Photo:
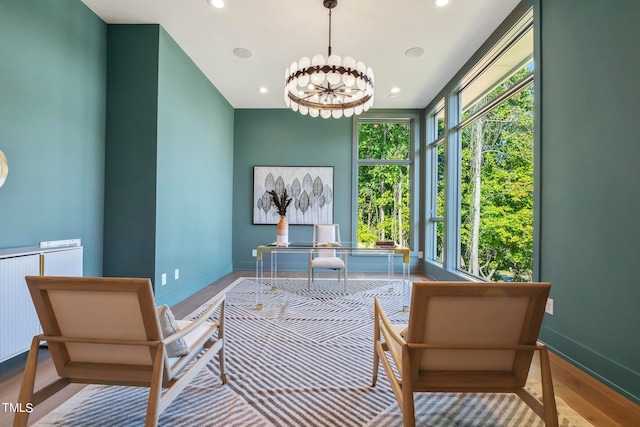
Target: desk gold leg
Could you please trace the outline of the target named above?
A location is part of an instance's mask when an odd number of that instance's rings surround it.
[[[276,285],[275,285],[277,277],[277,252],[273,252],[271,255],[271,291],[275,291],[276,289]]]
[[[256,310],[262,310],[263,302],[263,283],[264,276],[262,255],[261,252],[256,258]]]
[[[402,280],[402,292],[403,312],[409,312],[409,293],[410,289],[409,282],[410,273],[409,272],[410,266],[406,258],[403,263]]]

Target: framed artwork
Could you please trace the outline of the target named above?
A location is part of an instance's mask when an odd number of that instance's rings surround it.
[[[286,213],[286,221],[290,224],[302,224],[333,223],[333,167],[273,166],[254,166],[253,173],[254,182],[253,193],[253,224],[277,224],[280,218],[273,204],[269,190],[275,190],[280,196],[286,188],[288,196],[293,199]]]

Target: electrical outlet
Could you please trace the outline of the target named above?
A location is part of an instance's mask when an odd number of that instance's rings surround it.
[[[174,274],[174,279],[177,280],[179,279],[179,269],[175,269]]]
[[[166,273],[163,273],[161,277],[161,285],[166,285],[167,281],[167,277]]]
[[[424,258],[424,254],[423,251],[419,251],[418,253],[418,257],[419,259],[423,259]]]
[[[252,257],[256,257],[257,255],[257,251],[258,250],[254,249],[252,251]]]
[[[548,297],[545,308],[545,312],[551,315],[555,314],[554,313],[554,303],[553,299],[549,298]]]

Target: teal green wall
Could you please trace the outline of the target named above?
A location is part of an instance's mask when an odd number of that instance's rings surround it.
[[[232,242],[233,156],[234,110],[218,91],[165,31],[161,28],[159,52],[157,172],[155,275],[157,284],[162,273],[167,273],[167,286],[156,286],[157,301],[173,304],[232,270],[232,255],[230,250]],[[179,280],[174,279],[174,269],[179,269]]]
[[[0,81],[2,85],[0,100],[0,149],[7,155],[11,172],[0,192],[0,248],[31,246],[45,240],[81,238],[85,248],[84,275],[152,277],[158,303],[173,304],[231,271],[232,170],[233,166],[233,108],[159,25],[106,25],[80,2],[41,2],[29,1],[3,1],[0,5]],[[159,285],[162,273],[167,273],[167,285]],[[180,279],[174,279],[174,269],[180,269]]]
[[[57,2],[26,0],[3,0],[0,4],[0,148],[8,158],[9,174],[4,186],[0,188],[0,248],[37,245],[41,241],[80,238],[84,247],[84,271],[86,275],[99,275],[102,271],[102,244],[106,63],[106,25],[79,1]]]
[[[339,223],[343,240],[348,240],[351,233],[351,196],[352,128],[353,118],[329,119],[313,118],[285,109],[236,109],[235,114],[234,143],[233,192],[233,252],[234,270],[255,270],[255,260],[250,253],[257,245],[274,241],[276,237],[276,225],[252,225],[253,166],[334,166],[334,222]],[[312,227],[308,225],[290,225],[289,230],[290,241],[312,240]],[[279,269],[306,269],[307,258],[296,255],[279,261]]]
[[[638,227],[640,170],[640,121],[637,117],[640,69],[638,19],[640,15],[640,3],[630,0],[611,2],[595,0],[539,0],[536,11],[536,28],[540,41],[536,63],[541,84],[537,86],[537,115],[542,130],[537,142],[541,146],[539,279],[552,282],[555,315],[545,317],[541,338],[556,351],[578,366],[634,400],[640,404],[640,291],[637,262],[640,227]]]
[[[105,275],[147,277],[153,280],[157,304],[174,304],[231,271],[231,255],[230,251],[233,150],[233,109],[217,90],[162,28],[158,25],[109,25],[108,88],[105,205]],[[167,275],[166,285],[161,284],[162,273]],[[179,279],[175,280],[174,269],[180,269]]]
[[[106,132],[105,167],[104,275],[111,276],[152,278],[155,284],[156,202],[158,79],[158,59],[159,25],[108,25],[108,53],[107,58],[108,80]]]

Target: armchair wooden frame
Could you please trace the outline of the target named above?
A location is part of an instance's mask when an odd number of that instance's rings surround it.
[[[225,299],[224,294],[193,321],[177,321],[180,331],[163,339],[150,280],[134,278],[32,277],[26,279],[44,333],[34,337],[29,351],[18,401],[24,408],[27,403],[36,406],[71,383],[96,384],[149,387],[149,394],[145,426],[156,426],[160,415],[208,362],[218,353],[222,384],[226,383],[224,345],[224,317]],[[60,378],[34,392],[40,341],[47,341],[53,363]],[[168,357],[165,346],[183,337],[190,351],[186,356]],[[14,417],[14,427],[27,425],[29,414],[21,411]]]
[[[402,412],[405,426],[415,426],[414,392],[450,392],[515,393],[549,426],[558,426],[558,420],[547,348],[537,340],[550,287],[550,283],[483,283],[461,282],[415,282],[413,286],[408,326],[392,324],[382,308],[380,301],[375,300],[373,384],[376,385],[379,363],[383,366]],[[542,401],[535,397],[525,387],[534,351],[539,353],[542,384]],[[391,361],[396,365],[399,379],[394,372]]]

